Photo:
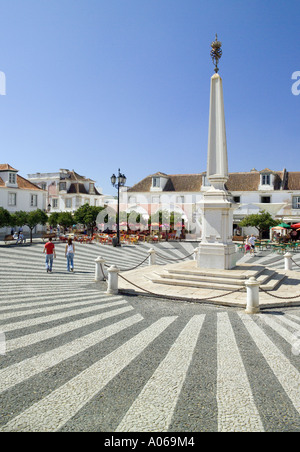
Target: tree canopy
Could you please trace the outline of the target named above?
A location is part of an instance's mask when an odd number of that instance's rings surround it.
[[[259,212],[259,213],[246,216],[239,224],[240,227],[254,227],[258,230],[259,234],[259,237],[262,238],[263,233],[267,231],[271,228],[279,224],[280,221],[273,218],[270,213],[269,213],[264,210],[263,210]]]
[[[11,216],[9,212],[5,209],[2,207],[0,207],[0,228],[8,226],[10,226],[11,222]]]
[[[82,224],[86,226],[88,229],[92,230],[96,225],[96,220],[98,215],[100,211],[104,209],[105,208],[101,207],[91,206],[87,203],[77,209],[74,214],[74,222],[78,224]]]
[[[48,217],[46,213],[42,210],[41,209],[37,209],[37,210],[29,212],[22,211],[18,211],[10,215],[10,226],[27,226],[30,230],[30,240],[32,243],[32,237],[33,229],[39,224],[44,225],[48,222]]]

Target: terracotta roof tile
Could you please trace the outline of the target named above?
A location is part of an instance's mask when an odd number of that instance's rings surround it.
[[[163,173],[156,173],[145,178],[141,181],[136,184],[127,191],[130,192],[150,192],[152,185],[152,178],[160,176],[169,178],[163,191],[166,192],[174,191],[183,192],[195,192],[200,191],[202,182],[202,174],[193,174],[171,175],[166,175]]]
[[[94,182],[94,181],[90,179],[80,175],[73,170],[72,171],[66,170],[66,173],[62,174],[61,175],[61,179],[63,180],[67,179],[71,181],[78,182]]]
[[[0,164],[0,171],[10,171],[17,172],[19,171],[15,169],[8,164]]]
[[[42,191],[42,189],[36,185],[19,175],[17,175],[17,183],[18,189],[33,190]],[[6,186],[2,178],[0,176],[0,187],[6,187]]]
[[[300,172],[288,172],[287,175],[287,185],[286,189],[291,190],[300,190]]]
[[[25,189],[32,190],[43,191],[42,189],[28,180],[24,178],[19,175],[17,175],[17,184],[19,189]]]
[[[229,178],[226,184],[227,191],[254,191],[258,190],[258,187],[260,183],[260,173],[255,171],[250,172],[238,173],[230,173]]]
[[[229,179],[226,184],[226,188],[230,191],[257,191],[260,184],[260,174],[267,171],[267,169],[259,172],[252,170],[251,172],[231,173],[229,175]],[[274,186],[275,190],[279,190],[283,183],[283,172],[276,172],[269,170],[275,177],[274,182]]]
[[[274,184],[275,190],[284,189],[300,189],[300,173],[288,173],[288,183],[286,182],[285,171],[277,172],[266,169],[262,171],[253,170],[249,172],[244,172],[230,173],[226,185],[227,191],[257,191],[260,184],[261,173],[268,171],[274,175],[275,175]],[[163,173],[156,173],[145,178],[136,184],[127,191],[132,192],[150,192],[153,177],[163,176],[168,178],[168,181],[163,191],[164,192],[176,191],[177,192],[197,192],[201,190],[202,180],[202,174],[163,175]]]

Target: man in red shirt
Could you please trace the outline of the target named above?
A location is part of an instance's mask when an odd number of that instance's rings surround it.
[[[45,244],[44,248],[43,253],[46,253],[46,271],[52,273],[53,259],[54,258],[56,258],[55,246],[52,242],[52,238],[49,238],[49,241]]]

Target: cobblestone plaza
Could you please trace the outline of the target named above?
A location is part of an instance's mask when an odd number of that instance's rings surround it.
[[[259,315],[249,316],[240,308],[228,308],[211,304],[183,302],[148,297],[124,295],[110,296],[106,294],[106,283],[94,283],[95,259],[101,254],[109,264],[116,264],[122,269],[134,267],[145,259],[150,245],[125,246],[119,249],[107,246],[91,245],[77,245],[74,273],[67,273],[63,244],[56,244],[57,255],[52,274],[47,274],[44,267],[43,243],[36,243],[26,246],[0,246],[0,281],[1,287],[0,330],[5,341],[2,345],[0,359],[0,432],[30,431],[171,432],[191,432],[262,431],[293,432],[300,431],[300,307],[265,309]],[[180,242],[154,245],[161,256],[180,258],[191,254],[196,244]],[[255,259],[272,268],[279,268],[283,264],[276,255],[265,254]],[[294,254],[294,262],[300,264],[300,255]]]

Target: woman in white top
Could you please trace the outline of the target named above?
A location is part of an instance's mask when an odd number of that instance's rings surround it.
[[[251,245],[249,240],[249,236],[246,237],[245,246],[245,256],[249,250],[251,253]]]
[[[65,255],[67,259],[67,270],[73,272],[74,268],[74,262],[75,246],[73,243],[71,238],[69,238],[66,247],[65,251]]]

